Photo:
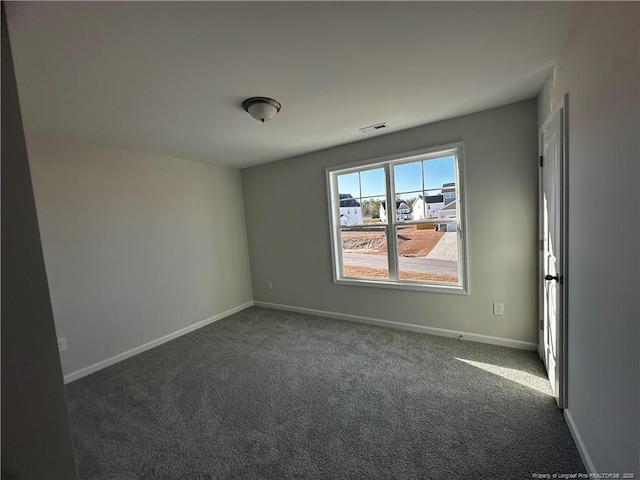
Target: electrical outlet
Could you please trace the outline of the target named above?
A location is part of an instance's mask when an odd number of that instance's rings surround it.
[[[267,281],[267,286],[268,290],[272,290],[273,289],[273,285],[272,281]]]
[[[502,303],[498,303],[494,302],[493,305],[493,314],[499,316],[503,316],[504,314],[504,304]]]
[[[68,349],[67,344],[66,338],[65,337],[61,337],[57,339],[57,340],[59,352],[65,351]]]

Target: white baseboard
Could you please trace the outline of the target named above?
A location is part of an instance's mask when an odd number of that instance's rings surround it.
[[[571,434],[578,450],[579,454],[588,473],[596,473],[600,471],[596,469],[590,456],[569,409],[565,408],[563,411],[564,416]]]
[[[463,340],[473,341],[526,350],[535,351],[539,346],[535,343],[508,339],[471,333],[410,324],[380,319],[292,306],[258,301],[251,301],[221,313],[162,337],[63,376],[65,384],[76,380],[138,354],[210,324],[254,305],[269,308],[296,312],[360,323],[369,324],[453,338],[460,338],[461,334]]]
[[[533,342],[527,342],[503,338],[471,333],[417,325],[353,315],[292,306],[258,301],[254,301],[255,306],[295,312],[355,322],[405,330],[458,339],[461,335],[463,340],[473,341],[477,342],[533,351],[538,350],[538,344]]]
[[[114,356],[101,361],[89,366],[68,374],[64,376],[64,383],[66,384],[81,378],[138,354],[167,342],[181,336],[215,322],[254,305],[254,301],[251,301],[221,313],[162,337]]]

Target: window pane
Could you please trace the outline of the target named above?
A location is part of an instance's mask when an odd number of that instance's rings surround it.
[[[412,210],[410,202],[410,199],[416,197],[413,195],[407,195],[406,202],[400,195],[396,195],[396,200],[389,210],[386,200],[381,202],[380,215],[380,221],[387,223],[389,218],[389,214],[394,215],[396,221],[408,221],[412,219]]]
[[[397,194],[396,197],[397,204],[396,205],[396,221],[404,221],[413,220],[413,208],[417,201],[419,196],[420,192],[410,192],[412,193]]]
[[[413,191],[422,190],[421,166],[422,162],[414,162],[394,166],[394,184],[396,193],[403,193]]]
[[[424,189],[441,189],[446,184],[455,182],[455,160],[453,156],[450,156],[424,161]]]
[[[360,172],[361,190],[361,197],[378,196],[384,196],[386,192],[384,169],[380,168],[378,169],[368,170]]]
[[[421,220],[438,218],[438,213],[441,208],[444,207],[444,198],[441,192],[441,188],[436,190],[429,190],[422,192],[412,206],[412,214],[414,220]]]
[[[356,198],[360,197],[360,191],[358,171],[353,173],[345,174],[337,176],[338,190],[339,194],[343,195],[351,195],[352,198]]]
[[[341,238],[343,265],[343,277],[385,279],[389,279],[386,232],[384,227],[374,227],[364,230],[341,230]]]
[[[399,279],[404,280],[423,281],[441,283],[458,283],[458,246],[456,224],[426,225],[397,226],[398,244]]]
[[[385,202],[385,197],[381,196],[379,197],[375,197],[363,198],[361,202],[362,210],[363,223],[381,222],[380,213],[382,203]]]

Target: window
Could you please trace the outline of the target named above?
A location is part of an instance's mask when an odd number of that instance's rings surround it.
[[[334,275],[335,283],[388,287],[468,294],[466,259],[462,143],[417,152],[327,169]]]

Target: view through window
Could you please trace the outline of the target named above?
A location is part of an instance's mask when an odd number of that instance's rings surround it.
[[[461,177],[461,147],[455,146],[380,162],[328,170],[332,215],[332,227],[336,280],[363,281],[389,285],[430,286],[464,289],[464,249]]]

